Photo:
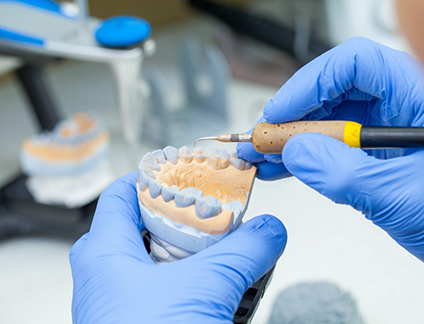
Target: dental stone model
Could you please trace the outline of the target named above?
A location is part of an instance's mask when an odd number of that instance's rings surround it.
[[[173,147],[169,146],[162,150],[158,150],[146,154],[139,164],[137,190],[142,221],[152,237],[150,245],[152,259],[157,263],[166,263],[181,259],[204,249],[217,242],[240,225],[249,201],[250,194],[257,169],[249,163],[238,158],[236,152],[230,154],[225,150],[219,150],[212,148],[204,152],[202,148],[197,148],[193,151],[187,147],[183,147],[178,150]]]
[[[21,167],[23,172],[29,176],[74,174],[90,168],[107,155],[109,147],[109,134],[98,117],[93,114],[77,113],[75,115],[60,123],[50,132],[44,132],[29,139],[23,141],[21,149]]]
[[[64,205],[70,208],[82,206],[93,200],[112,182],[115,177],[108,162],[109,140],[109,134],[100,118],[92,113],[77,113],[61,122],[50,132],[44,132],[23,141],[21,148],[21,169],[28,177],[26,181],[26,187],[37,202],[47,204],[57,204]]]

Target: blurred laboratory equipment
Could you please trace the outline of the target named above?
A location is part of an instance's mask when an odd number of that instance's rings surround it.
[[[149,102],[150,106],[146,111],[143,127],[143,138],[155,143],[160,147],[164,147],[168,145],[179,146],[191,142],[198,136],[212,134],[217,130],[221,130],[227,126],[229,121],[227,97],[230,74],[228,64],[224,56],[217,46],[211,43],[202,47],[199,39],[195,37],[190,37],[182,43],[178,59],[178,64],[180,72],[179,77],[183,86],[182,92],[185,96],[186,102],[180,107],[170,108],[167,103],[167,85],[162,74],[158,68],[154,66],[146,67],[146,77],[150,90]]]
[[[215,17],[229,26],[235,31],[240,34],[246,35],[254,39],[295,56],[300,62],[305,63],[316,57],[331,48],[325,39],[318,38],[312,24],[312,15],[304,10],[304,6],[298,4],[298,0],[290,3],[292,12],[295,19],[294,29],[289,25],[284,24],[263,14],[255,13],[248,10],[207,0],[189,0],[190,4],[206,13]],[[306,1],[300,1],[301,3]]]
[[[213,17],[217,18],[222,23],[215,35],[215,42],[224,54],[228,62],[234,77],[257,83],[279,87],[286,82],[291,75],[304,64],[332,47],[328,40],[326,29],[325,13],[322,1],[301,0],[297,1],[288,0],[280,1],[257,1],[237,6],[215,1],[203,0],[189,0],[190,5]]]
[[[102,120],[97,114],[80,112],[61,122],[51,131],[45,131],[24,140],[21,146],[20,162],[23,173],[27,176],[26,187],[37,203],[63,205],[69,208],[81,207],[97,198],[100,194],[116,177],[112,171],[108,158],[110,144],[109,133]]]
[[[216,43],[223,52],[229,63],[233,76],[243,79],[273,86],[280,87],[301,65],[305,64],[327,50],[355,36],[363,36],[388,46],[411,52],[409,45],[399,31],[394,6],[395,0],[304,0],[254,1],[246,3],[234,4],[224,3],[220,1],[200,0],[188,0],[189,4],[193,7],[223,23],[220,31],[216,32]]]
[[[363,36],[393,48],[412,52],[410,47],[400,30],[395,8],[395,0],[325,0],[325,8],[328,25],[328,35],[329,39],[332,44],[339,44],[355,36]]]
[[[141,110],[139,92],[139,73],[144,56],[153,54],[155,50],[154,41],[147,39],[150,34],[150,25],[143,19],[132,17],[112,17],[103,22],[89,16],[86,0],[78,0],[78,7],[67,4],[60,5],[50,0],[40,1],[0,1],[0,54],[16,57],[20,59],[22,67],[17,71],[22,83],[28,83],[27,79],[38,77],[42,72],[41,66],[48,60],[62,58],[99,62],[103,62],[109,64],[114,74],[118,97],[118,106],[121,113],[122,130],[127,141],[132,144],[137,140],[137,131],[134,127],[140,127],[141,123],[135,124],[132,114],[137,114],[136,110]],[[30,92],[29,87],[34,87],[34,83],[25,88],[31,101],[41,103],[33,108],[43,115],[38,118],[49,118],[47,128],[51,130],[60,119],[57,112],[47,98],[47,94],[45,90],[43,95],[39,94],[39,89]],[[25,73],[30,69],[32,73]]]
[[[49,0],[19,0],[15,1],[0,1],[0,54],[15,58],[17,62],[16,74],[36,116],[40,130],[51,133],[63,119],[44,76],[44,66],[50,62],[65,59],[104,63],[109,65],[113,73],[116,87],[123,134],[129,146],[129,154],[132,159],[132,165],[128,168],[136,168],[136,140],[142,123],[135,120],[134,116],[141,116],[142,104],[140,97],[140,82],[139,75],[143,58],[153,54],[155,50],[155,42],[149,38],[151,30],[149,23],[141,18],[131,17],[114,17],[101,21],[89,16],[86,0],[79,0],[75,3],[59,3]],[[57,199],[52,201],[46,198],[47,189],[40,195],[40,185],[34,185],[34,179],[30,180],[32,190],[38,186],[37,200],[26,187],[27,175],[19,175],[7,183],[0,191],[1,212],[0,217],[0,236],[13,232],[25,232],[32,229],[49,228],[56,230],[83,232],[88,229],[100,190],[98,188],[85,197],[70,201],[68,197],[60,203]],[[76,188],[68,184],[61,187],[78,192]],[[50,178],[50,185],[54,187],[58,183],[52,183]],[[51,190],[49,194],[58,194]],[[84,181],[92,182],[87,177]],[[72,182],[72,178],[67,179]]]
[[[190,5],[222,21],[234,31],[240,35],[244,35],[285,52],[297,58],[300,62],[305,63],[334,46],[356,36],[364,36],[388,46],[401,49],[410,49],[400,32],[395,11],[395,0],[301,0],[259,1],[253,2],[247,6],[236,6],[208,0],[189,0]]]

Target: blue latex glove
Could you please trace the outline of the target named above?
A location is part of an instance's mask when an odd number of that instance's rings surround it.
[[[116,181],[108,188],[101,195],[90,231],[77,241],[70,252],[70,260],[74,285],[72,315],[74,324],[94,323],[231,323],[242,296],[247,289],[273,266],[284,250],[287,236],[283,225],[277,218],[267,215],[259,216],[247,222],[216,244],[203,251],[180,261],[165,265],[155,265],[146,251],[140,232],[145,227],[141,224],[136,189],[136,173],[134,172]]]
[[[402,246],[424,262],[424,149],[393,149],[364,151],[358,148],[351,148],[338,140],[319,134],[306,133],[297,135],[289,140],[281,155],[262,155],[256,152],[251,144],[238,145],[238,153],[240,157],[258,165],[258,177],[265,179],[278,179],[291,174],[321,193],[338,203],[351,205],[383,229]],[[280,123],[302,119],[307,120],[327,119],[350,120],[366,125],[424,126],[424,91],[423,72],[420,64],[406,53],[397,51],[363,38],[354,38],[325,53],[299,70],[278,92],[267,104],[264,110],[263,119],[271,123]]]

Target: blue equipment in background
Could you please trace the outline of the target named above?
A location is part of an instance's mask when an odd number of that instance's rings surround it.
[[[0,0],[0,54],[16,58],[17,64],[16,74],[35,113],[41,130],[51,131],[62,118],[44,77],[43,67],[46,63],[59,59],[70,59],[86,61],[103,62],[110,66],[114,75],[124,136],[132,148],[140,131],[141,123],[137,123],[132,116],[135,109],[140,110],[139,90],[139,76],[143,57],[153,53],[155,47],[153,40],[148,40],[151,30],[149,23],[143,19],[132,17],[116,17],[101,21],[88,15],[86,0],[77,0],[77,3],[67,3],[59,4],[50,0]],[[57,231],[84,233],[89,227],[97,199],[80,208],[69,208],[59,205],[49,205],[36,202],[25,186],[26,176],[20,175],[0,189],[0,237],[22,231],[51,229]]]

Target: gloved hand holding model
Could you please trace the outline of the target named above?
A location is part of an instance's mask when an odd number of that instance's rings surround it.
[[[293,175],[319,192],[338,203],[351,205],[383,229],[402,246],[424,262],[424,183],[423,179],[424,149],[393,149],[364,151],[358,148],[353,148],[335,139],[320,134],[304,133],[292,137],[287,143],[281,155],[263,155],[256,152],[251,143],[239,143],[238,156],[255,164],[258,168],[257,176],[262,179],[273,180]],[[298,120],[352,120],[364,125],[385,126],[424,126],[424,87],[422,66],[405,52],[397,51],[363,38],[354,38],[325,53],[299,70],[277,93],[266,105],[261,121],[280,123]]]
[[[116,181],[104,191],[100,198],[90,231],[77,241],[70,252],[70,259],[74,284],[72,315],[73,323],[231,323],[245,291],[274,265],[284,249],[287,237],[283,224],[277,218],[267,215],[259,216],[247,222],[216,244],[198,253],[180,261],[164,265],[155,265],[147,253],[140,233],[144,227],[140,220],[140,214],[136,190],[136,173],[134,172]]]

